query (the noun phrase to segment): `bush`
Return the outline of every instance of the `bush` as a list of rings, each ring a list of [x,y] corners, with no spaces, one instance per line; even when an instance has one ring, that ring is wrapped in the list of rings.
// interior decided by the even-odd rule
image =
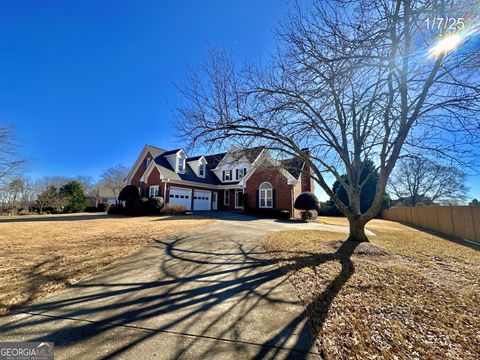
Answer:
[[[320,205],[319,201],[315,195],[314,193],[309,192],[306,192],[302,193],[296,198],[294,206],[296,209],[303,210],[313,210],[318,211],[320,207]]]
[[[161,214],[168,215],[182,215],[186,214],[187,211],[185,207],[181,205],[176,205],[166,204],[161,211]]]
[[[149,213],[153,215],[158,215],[163,207],[164,203],[164,201],[163,197],[151,197],[153,198],[149,198],[148,203]]]
[[[100,212],[104,212],[108,211],[108,210],[110,206],[110,204],[108,203],[99,203],[97,208],[98,208],[99,213]]]
[[[245,212],[251,215],[262,217],[278,219],[289,219],[291,218],[291,214],[290,212],[286,210],[276,209],[263,209],[253,208],[249,208],[245,210]]]
[[[127,201],[131,199],[139,199],[140,197],[137,186],[131,185],[126,185],[120,192],[119,197],[118,195],[118,200],[123,201]]]
[[[96,212],[100,211],[98,209],[98,207],[94,206],[87,206],[84,211],[87,212]]]
[[[125,213],[125,209],[122,204],[116,204],[109,207],[107,213],[110,215],[114,215],[123,214]]]
[[[301,212],[301,216],[302,220],[307,221],[316,221],[318,217],[318,214],[316,210],[304,210]]]

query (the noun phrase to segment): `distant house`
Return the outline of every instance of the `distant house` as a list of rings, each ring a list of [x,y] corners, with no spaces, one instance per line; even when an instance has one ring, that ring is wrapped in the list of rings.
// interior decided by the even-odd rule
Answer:
[[[113,193],[112,190],[107,187],[103,185],[99,185],[98,189],[97,198],[98,203],[107,203],[110,205],[112,205],[116,203],[116,197]]]
[[[295,158],[278,161],[271,156],[268,150],[261,147],[244,150],[233,148],[224,153],[189,157],[184,149],[165,150],[146,144],[127,176],[127,183],[138,187],[140,195],[146,197],[162,196],[166,203],[182,205],[189,210],[241,210],[247,208],[288,210],[293,216],[298,215],[293,206],[295,199],[300,193],[313,190],[314,184],[310,175],[310,169],[305,162]]]

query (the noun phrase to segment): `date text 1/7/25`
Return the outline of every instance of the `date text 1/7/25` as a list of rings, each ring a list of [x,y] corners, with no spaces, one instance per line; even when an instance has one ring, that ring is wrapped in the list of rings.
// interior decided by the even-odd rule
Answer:
[[[435,17],[431,18],[426,18],[424,22],[426,23],[427,29],[432,30],[454,30],[452,31],[458,30],[462,30],[465,26],[464,22],[465,18],[461,17],[456,18],[452,17]]]

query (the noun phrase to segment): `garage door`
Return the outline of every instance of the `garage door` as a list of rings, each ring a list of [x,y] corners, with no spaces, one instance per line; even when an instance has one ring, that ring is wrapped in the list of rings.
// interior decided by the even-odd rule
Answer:
[[[184,206],[187,210],[191,210],[191,194],[192,194],[191,190],[187,189],[177,188],[170,188],[169,199],[169,203],[173,205],[180,205]]]
[[[211,192],[209,191],[194,190],[194,210],[211,210],[210,206],[211,202],[210,203],[211,196]]]

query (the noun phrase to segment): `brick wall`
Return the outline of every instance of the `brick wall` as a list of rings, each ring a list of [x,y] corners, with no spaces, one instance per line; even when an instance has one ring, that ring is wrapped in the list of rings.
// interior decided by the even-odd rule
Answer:
[[[262,182],[269,182],[275,191],[275,199],[274,208],[278,209],[287,210],[293,213],[292,192],[293,186],[288,184],[286,177],[282,175],[278,168],[265,167],[257,169],[250,177],[247,181],[245,191],[247,195],[247,206],[251,208],[257,208],[257,191]]]

